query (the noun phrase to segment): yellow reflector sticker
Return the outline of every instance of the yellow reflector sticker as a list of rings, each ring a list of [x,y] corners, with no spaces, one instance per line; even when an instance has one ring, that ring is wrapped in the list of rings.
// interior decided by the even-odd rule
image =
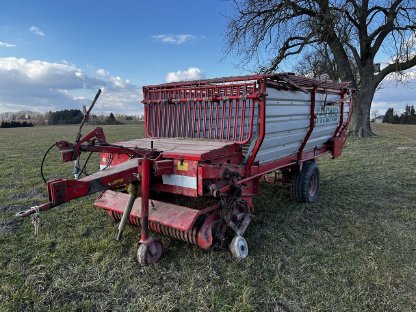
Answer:
[[[113,186],[119,184],[123,184],[124,182],[123,178],[120,178],[109,182],[108,185],[109,186]]]
[[[187,171],[188,169],[188,163],[186,162],[178,162],[177,170],[178,168],[178,170]]]

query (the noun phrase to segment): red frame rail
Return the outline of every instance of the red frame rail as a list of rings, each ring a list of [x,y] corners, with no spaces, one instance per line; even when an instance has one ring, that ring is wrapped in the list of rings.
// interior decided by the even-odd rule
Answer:
[[[186,83],[184,85],[170,84],[144,88],[144,98],[145,128],[147,137],[179,137],[233,141],[240,144],[247,144],[252,137],[255,108],[258,103],[259,95],[257,91],[256,81],[245,81],[247,82],[198,85]]]

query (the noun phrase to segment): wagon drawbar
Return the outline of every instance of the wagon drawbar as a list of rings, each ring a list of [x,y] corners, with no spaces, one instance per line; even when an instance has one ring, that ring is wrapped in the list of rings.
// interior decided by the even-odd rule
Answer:
[[[352,109],[353,90],[348,83],[337,83],[298,76],[288,73],[242,76],[162,84],[143,87],[146,138],[108,144],[103,131],[98,127],[82,137],[81,129],[99,94],[89,109],[74,143],[63,141],[55,142],[64,161],[74,161],[76,175],[74,180],[56,179],[47,182],[48,202],[17,214],[19,216],[26,216],[56,207],[73,199],[97,192],[101,192],[94,205],[103,209],[113,218],[120,220],[117,240],[121,239],[124,228],[127,223],[141,226],[141,234],[137,257],[141,264],[146,265],[158,262],[164,254],[162,243],[149,235],[149,230],[197,245],[204,250],[217,246],[228,247],[235,258],[245,258],[248,254],[248,245],[243,236],[252,218],[254,211],[252,197],[257,194],[261,177],[278,169],[281,173],[283,183],[291,183],[294,200],[303,203],[315,202],[318,198],[320,185],[319,169],[314,159],[329,151],[334,158],[340,156],[346,137],[346,132]],[[84,177],[79,165],[79,155],[84,152],[100,152],[100,171]],[[169,200],[173,195],[178,196],[180,202]]]

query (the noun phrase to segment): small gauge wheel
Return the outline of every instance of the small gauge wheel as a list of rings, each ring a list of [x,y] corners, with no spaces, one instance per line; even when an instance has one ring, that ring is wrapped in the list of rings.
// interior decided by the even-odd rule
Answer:
[[[246,240],[241,236],[235,236],[232,240],[230,246],[229,244],[229,248],[232,254],[235,258],[242,259],[246,258],[248,255],[248,246]]]
[[[160,261],[164,253],[163,244],[159,241],[161,240],[153,239],[152,238],[145,241],[146,242],[140,244],[137,253],[137,259],[140,264],[144,266],[155,264]]]

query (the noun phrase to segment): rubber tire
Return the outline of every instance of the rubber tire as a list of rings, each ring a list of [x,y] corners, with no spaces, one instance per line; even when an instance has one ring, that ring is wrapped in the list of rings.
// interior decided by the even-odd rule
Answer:
[[[317,201],[319,196],[320,186],[320,174],[319,169],[315,162],[311,161],[303,162],[302,171],[295,171],[292,176],[291,186],[292,190],[292,195],[295,200],[300,203],[313,203]]]
[[[140,244],[137,253],[137,258],[138,262],[143,266],[147,266],[149,265],[156,264],[163,257],[164,253],[163,244],[159,241],[161,240],[154,239],[150,239],[148,243],[144,243]]]
[[[235,236],[232,240],[229,246],[229,248],[233,256],[234,257],[238,259],[243,259],[247,257],[248,255],[248,246],[246,240],[241,236]]]

